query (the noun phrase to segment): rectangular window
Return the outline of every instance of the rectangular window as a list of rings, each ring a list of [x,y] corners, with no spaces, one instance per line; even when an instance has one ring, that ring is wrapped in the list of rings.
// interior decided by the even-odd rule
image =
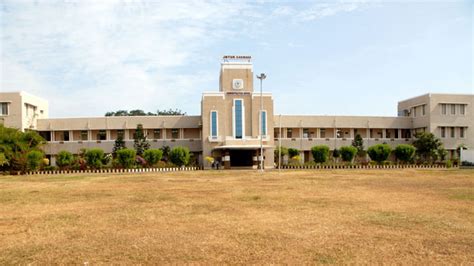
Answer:
[[[179,129],[171,129],[171,138],[174,139],[179,139]]]
[[[309,138],[310,136],[309,129],[308,128],[304,128],[303,131],[303,138]]]
[[[99,130],[99,131],[97,135],[97,140],[106,140],[106,130]]]
[[[210,132],[211,138],[216,139],[218,135],[218,115],[217,111],[211,111],[211,125]]]
[[[69,141],[70,140],[69,135],[69,131],[63,131],[62,136],[63,134],[63,141]]]
[[[81,140],[83,141],[87,141],[88,139],[88,131],[83,130],[82,132],[81,130]]]
[[[161,129],[154,129],[153,132],[153,138],[156,139],[161,139]]]
[[[326,138],[326,129],[322,128],[320,130],[320,138]]]
[[[399,137],[399,130],[398,129],[394,129],[394,138],[398,139]]]
[[[442,127],[440,128],[441,132],[441,138],[445,138],[446,136],[446,128],[444,127]]]
[[[459,133],[460,138],[464,138],[465,136],[465,128],[464,127],[460,127],[459,130],[460,135]]]
[[[451,104],[451,115],[455,115],[456,113],[456,105],[455,104]]]
[[[455,128],[453,127],[451,127],[451,135],[450,133],[451,138],[455,138]]]
[[[441,110],[442,115],[446,115],[447,113],[447,105],[445,104],[441,104],[441,108],[442,112]]]
[[[261,128],[262,136],[266,136],[267,134],[267,115],[266,111],[262,111],[261,114]]]
[[[244,113],[243,100],[237,98],[234,102],[234,124],[235,126],[234,130],[234,134],[236,139],[242,139],[244,134]]]
[[[425,116],[426,112],[426,105],[422,105],[422,116]]]
[[[465,111],[466,105],[465,104],[461,104],[460,107],[460,113],[461,115],[465,115]]]
[[[117,130],[117,138],[120,138],[120,136],[123,140],[124,136],[124,130]]]
[[[386,138],[391,138],[391,130],[390,129],[386,129]]]
[[[1,104],[0,102],[0,115],[4,115],[4,116],[8,115],[8,110],[9,112],[8,108],[9,110],[8,105],[9,103],[2,102]]]
[[[289,128],[287,130],[287,138],[292,138],[292,130],[293,129]]]
[[[336,137],[339,138],[343,138],[343,134],[341,129],[337,129],[336,132]]]

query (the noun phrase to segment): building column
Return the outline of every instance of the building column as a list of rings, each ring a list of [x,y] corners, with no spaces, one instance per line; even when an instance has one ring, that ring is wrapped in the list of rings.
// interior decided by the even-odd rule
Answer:
[[[88,141],[92,141],[92,131],[90,130],[86,131],[88,132]]]
[[[401,139],[402,137],[402,129],[397,129],[398,131],[398,138]]]
[[[354,135],[354,130],[352,127],[350,130],[350,138],[354,139],[352,138],[356,137]]]
[[[106,140],[111,140],[111,134],[110,130],[106,130]]]
[[[386,137],[386,130],[388,129],[382,129],[382,139],[385,139]]]
[[[54,138],[54,131],[50,131],[50,137],[51,141],[55,141]]]
[[[74,141],[73,130],[69,130],[69,141]]]

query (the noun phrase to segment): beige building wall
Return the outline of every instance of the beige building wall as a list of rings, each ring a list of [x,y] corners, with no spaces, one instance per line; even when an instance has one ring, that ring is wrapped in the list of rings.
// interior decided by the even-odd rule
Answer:
[[[0,115],[0,124],[10,127],[19,129],[23,131],[26,129],[36,129],[38,119],[43,119],[48,118],[48,102],[45,100],[27,93],[25,92],[8,92],[4,93],[0,93],[0,103],[6,103],[8,107],[8,115]]]

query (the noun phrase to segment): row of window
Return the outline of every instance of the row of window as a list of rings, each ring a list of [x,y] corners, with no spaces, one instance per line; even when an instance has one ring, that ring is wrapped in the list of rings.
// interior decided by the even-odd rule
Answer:
[[[411,138],[411,130],[407,129],[402,129],[400,134],[398,129],[369,129],[369,138],[382,138],[385,130],[385,138]],[[350,137],[350,131],[339,128],[335,130],[335,134],[336,138],[346,138]],[[315,138],[316,134],[315,129],[303,128],[303,132],[302,137],[305,138]],[[326,128],[319,128],[319,138],[335,137],[333,134],[329,135]],[[299,136],[294,136],[292,128],[286,128],[286,138],[293,138]],[[361,133],[358,129],[354,129],[354,136],[358,135],[366,135]],[[276,128],[275,136],[277,139],[278,133]]]
[[[417,106],[412,108],[412,112],[414,118],[415,117],[422,115],[420,116],[425,116],[426,114],[426,104],[422,104],[424,105]]]
[[[444,115],[457,115],[455,114],[465,115],[466,109],[466,104],[441,104],[441,114]]]
[[[456,138],[457,136],[460,138],[465,138],[465,131],[468,129],[464,127],[440,127],[440,137],[443,138]]]
[[[56,141],[68,141],[72,140],[70,135],[70,131],[56,131],[55,134],[59,134],[55,138]],[[147,137],[153,139],[162,139],[162,129],[153,129],[152,134],[149,129]],[[106,130],[98,130],[96,134],[95,140],[107,140],[107,134]],[[89,140],[89,132],[86,130],[81,130],[79,134],[79,139],[77,140],[85,141]],[[51,141],[51,131],[39,131],[41,136],[48,141]],[[171,129],[171,139],[179,139],[179,129]],[[121,137],[125,139],[125,130],[116,130],[117,138]],[[130,139],[133,139],[133,136],[131,134]]]

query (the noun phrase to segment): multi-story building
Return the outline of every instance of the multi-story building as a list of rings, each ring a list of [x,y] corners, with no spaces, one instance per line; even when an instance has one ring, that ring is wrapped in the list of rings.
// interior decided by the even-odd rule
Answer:
[[[473,112],[474,94],[427,94],[398,102],[398,117],[362,116],[274,115],[272,93],[254,91],[254,73],[250,56],[225,56],[221,63],[219,85],[219,90],[214,92],[204,92],[201,101],[201,116],[147,116],[64,118],[58,119],[48,118],[48,105],[46,101],[23,92],[9,93],[0,93],[0,123],[23,130],[37,130],[47,141],[44,150],[54,164],[54,156],[63,149],[77,154],[81,149],[99,147],[109,154],[112,150],[115,139],[120,135],[124,137],[127,147],[133,147],[133,134],[138,124],[142,125],[152,148],[183,146],[188,147],[205,167],[209,167],[203,158],[211,156],[222,162],[226,168],[241,167],[257,167],[261,148],[263,152],[264,167],[271,169],[274,165],[274,150],[277,145],[300,150],[302,161],[312,161],[311,147],[318,145],[328,145],[331,149],[349,145],[358,133],[363,139],[365,148],[380,143],[387,143],[394,147],[399,144],[412,142],[417,131],[431,132],[441,139],[451,157],[461,144],[470,149],[474,148],[474,116]]]

